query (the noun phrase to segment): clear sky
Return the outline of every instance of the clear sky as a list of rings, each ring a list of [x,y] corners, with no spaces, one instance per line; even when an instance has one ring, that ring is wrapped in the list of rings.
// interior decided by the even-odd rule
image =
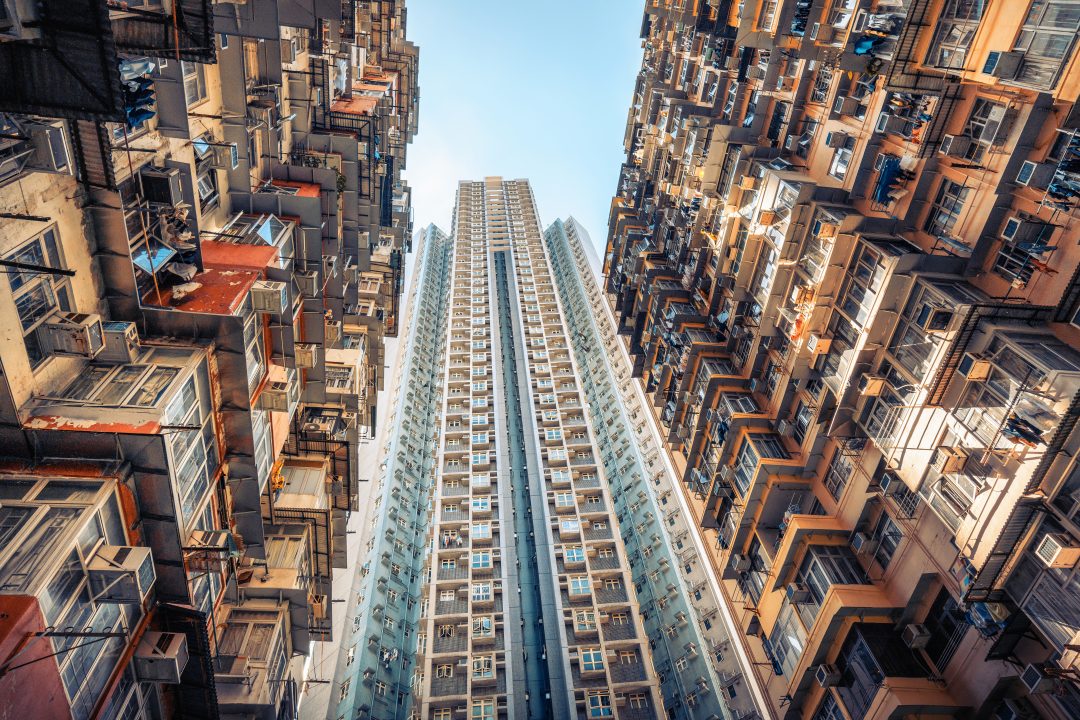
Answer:
[[[449,232],[456,181],[463,179],[478,180],[490,175],[530,178],[543,225],[573,214],[589,231],[595,244],[604,245],[608,211],[624,156],[622,145],[625,123],[642,52],[639,36],[643,3],[639,0],[408,0],[408,37],[420,46],[419,84],[420,94],[419,133],[409,150],[406,177],[413,190],[414,217],[417,229],[433,221]]]

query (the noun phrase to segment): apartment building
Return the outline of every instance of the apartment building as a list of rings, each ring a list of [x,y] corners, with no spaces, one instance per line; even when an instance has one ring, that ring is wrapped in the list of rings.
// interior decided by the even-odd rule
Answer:
[[[0,264],[6,275],[0,295],[0,407],[0,577],[0,698],[9,711],[28,718],[296,718],[309,681],[312,642],[332,640],[332,575],[348,567],[345,524],[372,469],[358,467],[358,446],[376,427],[376,396],[383,386],[383,338],[397,334],[404,260],[412,239],[410,192],[400,176],[417,121],[417,48],[407,41],[404,3],[345,0],[129,2],[0,2]]]
[[[329,709],[328,720],[358,717],[446,720],[463,715],[481,720],[533,717],[572,718],[743,718],[757,716],[756,686],[745,679],[750,665],[725,623],[719,586],[700,560],[707,552],[680,508],[679,479],[665,458],[643,395],[627,385],[632,362],[616,341],[616,326],[586,256],[587,236],[574,220],[556,222],[543,234],[529,181],[492,178],[459,183],[451,236],[431,225],[423,232],[402,362],[393,381],[392,428],[374,490],[361,573],[348,607],[354,633],[342,643],[335,680],[339,703]]]
[[[645,51],[625,134],[626,156],[610,214],[602,287],[649,408],[661,425],[666,452],[681,477],[681,490],[736,629],[733,638],[752,659],[749,674],[765,701],[761,712],[775,717],[855,720],[916,715],[1073,718],[1080,713],[1077,475],[1080,345],[1076,198],[1080,153],[1076,6],[1063,2],[975,3],[929,0],[745,2],[656,0],[646,4],[641,35]]]

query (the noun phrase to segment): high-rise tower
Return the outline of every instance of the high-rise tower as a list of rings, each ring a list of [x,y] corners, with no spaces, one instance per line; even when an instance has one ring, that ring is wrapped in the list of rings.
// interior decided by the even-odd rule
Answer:
[[[452,238],[432,226],[425,232],[392,423],[369,529],[369,555],[350,606],[355,634],[343,644],[336,681],[340,700],[329,716],[451,720],[464,712],[475,720],[584,717],[657,718],[673,707],[677,717],[724,717],[751,713],[754,701],[741,687],[740,670],[717,612],[717,597],[696,564],[696,550],[673,501],[674,475],[665,466],[638,397],[619,391],[617,377],[630,377],[626,353],[606,357],[605,344],[617,349],[611,316],[593,317],[602,297],[584,259],[580,229],[573,221],[556,223],[543,235],[528,181],[489,179],[459,184]]]

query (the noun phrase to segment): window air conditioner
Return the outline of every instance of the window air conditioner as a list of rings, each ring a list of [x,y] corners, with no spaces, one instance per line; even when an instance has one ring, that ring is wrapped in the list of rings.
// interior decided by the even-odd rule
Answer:
[[[1055,691],[1057,687],[1057,683],[1055,679],[1047,674],[1041,666],[1034,664],[1028,664],[1021,675],[1021,679],[1030,694],[1047,694]]]
[[[878,482],[878,487],[882,494],[886,496],[897,495],[903,486],[903,483],[900,479],[893,475],[887,473],[882,476]]]
[[[815,673],[815,678],[819,686],[823,688],[835,687],[840,684],[842,677],[842,673],[835,665],[824,663],[817,666]]]
[[[313,619],[321,621],[326,619],[327,615],[327,599],[325,594],[309,594],[309,603]]]
[[[733,554],[730,563],[732,569],[736,572],[745,572],[749,570],[751,566],[751,561],[749,556],[745,554]]]
[[[970,137],[962,135],[953,135],[947,134],[943,136],[939,146],[940,153],[951,157],[963,158],[971,146],[972,140]]]
[[[252,287],[251,293],[253,308],[256,312],[286,315],[288,310],[288,297],[286,283],[278,281],[264,280],[256,280]]]
[[[296,343],[294,351],[296,365],[300,368],[309,369],[316,367],[318,359],[318,345],[310,343]]]
[[[859,553],[873,553],[878,548],[878,541],[874,539],[866,533],[862,532],[856,532],[851,539],[851,547],[854,552]]]
[[[992,366],[991,362],[983,357],[981,354],[973,353],[965,353],[957,367],[958,372],[966,379],[972,381],[982,381],[987,379]]]
[[[217,144],[212,146],[212,156],[213,154],[212,166],[218,169],[229,170],[235,170],[239,165],[238,147],[236,142],[226,142]]]
[[[290,64],[296,61],[296,52],[293,44],[291,38],[284,38],[280,40],[281,52],[281,62],[284,64]]]
[[[60,312],[49,317],[38,329],[36,335],[42,351],[47,353],[77,355],[92,358],[96,357],[103,349],[105,340],[102,320],[98,314],[88,314]]]
[[[875,397],[880,395],[886,387],[886,381],[884,377],[868,374],[864,374],[860,376],[857,388],[861,396]]]
[[[288,412],[298,399],[296,384],[281,380],[267,382],[258,398],[258,409],[282,412]]]
[[[314,297],[318,294],[319,288],[319,270],[306,270],[304,271],[295,271],[294,277],[301,294],[307,297]]]
[[[948,474],[959,473],[963,471],[969,456],[968,452],[964,449],[960,447],[950,446],[940,446],[935,452],[931,462],[931,468],[935,471],[942,474]]]
[[[144,200],[151,204],[174,206],[183,202],[180,171],[176,168],[161,168],[149,166],[143,168],[140,172]]]
[[[141,603],[150,591],[156,579],[156,575],[151,552],[148,547],[137,547],[102,545],[87,564],[87,572],[90,582],[91,592],[95,601],[110,603]]]
[[[132,322],[110,321],[103,323],[103,347],[96,359],[120,363],[130,363],[135,361],[139,355],[140,343],[136,325]]]
[[[134,670],[139,681],[159,683],[177,684],[181,683],[181,676],[187,664],[189,656],[186,634],[178,632],[147,631],[141,638],[134,655]]]
[[[1080,561],[1080,545],[1074,543],[1067,534],[1046,533],[1041,539],[1034,550],[1036,555],[1048,568],[1071,569]]]
[[[799,604],[808,602],[811,596],[809,587],[806,584],[798,582],[793,582],[786,585],[786,594],[789,601],[794,604]]]
[[[921,649],[926,647],[931,638],[931,634],[928,628],[922,624],[912,623],[906,625],[902,632],[902,638],[905,644],[911,649]]]

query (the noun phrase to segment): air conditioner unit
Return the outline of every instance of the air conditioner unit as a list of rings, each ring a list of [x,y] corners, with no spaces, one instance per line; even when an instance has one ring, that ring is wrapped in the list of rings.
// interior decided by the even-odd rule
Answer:
[[[993,51],[988,54],[988,58],[984,65],[983,72],[990,74],[999,79],[1004,79],[1008,80],[1015,79],[1023,63],[1025,55],[1024,51]]]
[[[747,190],[754,189],[756,185],[757,178],[752,175],[744,175],[740,178],[739,187],[742,189]]]
[[[1076,566],[1080,558],[1080,545],[1072,541],[1067,534],[1046,533],[1041,539],[1035,549],[1036,556],[1049,568],[1071,569]]]
[[[954,314],[952,309],[943,308],[924,303],[920,307],[915,319],[915,321],[925,332],[942,332],[947,330],[952,321]]]
[[[900,479],[893,475],[887,473],[882,476],[878,482],[878,487],[882,494],[886,496],[890,496],[899,493],[904,484]]]
[[[256,312],[287,315],[288,311],[288,296],[286,283],[278,281],[264,280],[256,280],[252,287],[251,293],[253,308]]]
[[[833,106],[833,114],[850,115],[854,114],[860,105],[859,99],[853,97],[840,95],[835,98]],[[834,133],[832,134],[843,135],[846,143],[847,133]],[[843,147],[843,145],[831,145],[830,143],[829,147]]]
[[[810,334],[807,341],[807,348],[810,353],[816,357],[828,353],[831,348],[831,338],[821,336],[814,334]]]
[[[840,684],[842,677],[842,673],[835,665],[824,663],[817,666],[815,673],[815,678],[819,686],[823,688],[835,687]]]
[[[66,139],[65,126],[61,121],[52,123],[34,123],[29,125],[30,137],[34,152],[29,161],[29,165],[40,170],[55,172],[70,172],[69,156]]]
[[[161,168],[149,166],[143,168],[140,172],[143,198],[150,204],[174,206],[183,202],[180,171],[176,168]]]
[[[791,425],[789,421],[785,419],[776,420],[776,424],[775,428],[777,433],[781,435],[788,435],[791,430]]]
[[[140,547],[102,545],[86,565],[92,595],[95,601],[110,603],[141,603],[149,593],[156,579],[156,575],[151,552],[148,547]]]
[[[760,224],[767,225],[771,225],[775,223],[777,219],[776,212],[771,210],[762,210],[759,214],[758,221]]]
[[[235,170],[239,165],[238,147],[236,142],[224,142],[211,146],[213,158],[212,162],[212,166],[219,169],[228,170]]]
[[[281,412],[289,412],[293,405],[298,399],[296,395],[297,391],[295,384],[285,381],[268,381],[258,398],[258,409]]]
[[[963,448],[952,446],[940,446],[935,452],[931,462],[931,468],[937,472],[943,474],[948,474],[959,473],[963,471],[969,456],[968,452]]]
[[[281,62],[284,64],[290,64],[296,61],[296,52],[293,44],[291,38],[284,38],[280,40],[281,52]]]
[[[147,631],[141,638],[134,655],[133,664],[137,679],[144,682],[179,684],[189,658],[186,634],[178,632],[169,632]]]
[[[731,466],[726,465],[722,465],[719,469],[718,474],[721,480],[725,481],[729,480],[733,472]]]
[[[1041,666],[1034,664],[1028,664],[1021,675],[1021,680],[1030,694],[1047,694],[1055,691],[1057,687],[1057,683],[1055,679],[1047,674]]]
[[[862,374],[859,379],[857,388],[859,395],[864,396],[875,397],[880,395],[883,391],[886,385],[886,380],[884,377],[868,374]]]
[[[318,620],[325,620],[327,616],[327,598],[325,594],[309,594],[309,603],[313,619]]]
[[[749,570],[751,566],[751,561],[749,556],[745,554],[733,554],[730,563],[732,569],[736,572],[745,572]]]
[[[921,649],[926,647],[931,638],[931,634],[929,630],[925,625],[916,623],[906,624],[901,634],[903,641],[910,649]]]
[[[851,546],[853,551],[857,553],[871,553],[876,551],[879,542],[866,533],[862,532],[856,532],[851,539]]]
[[[981,381],[987,379],[992,366],[992,363],[979,354],[969,352],[964,355],[957,367],[957,371],[966,379],[972,381]]]
[[[294,278],[301,293],[306,297],[314,297],[318,295],[319,289],[319,270],[294,271]]]
[[[964,157],[968,151],[972,143],[972,139],[968,136],[947,134],[943,136],[939,146],[940,153],[952,157]]]
[[[849,137],[848,133],[837,131],[827,133],[826,138],[826,145],[831,148],[836,149],[846,147]]]
[[[139,355],[140,343],[137,328],[134,322],[108,321],[103,323],[103,348],[97,356],[98,360],[121,363],[130,363],[135,361]]]
[[[37,340],[44,353],[77,355],[92,358],[96,357],[104,347],[104,332],[102,320],[98,314],[89,314],[61,312],[53,314],[36,331]]]
[[[793,582],[786,585],[786,595],[789,601],[794,604],[799,604],[808,602],[811,596],[809,587],[806,584],[798,582]]]
[[[295,360],[297,367],[308,369],[316,367],[318,359],[318,345],[310,343],[295,343],[294,350]]]

